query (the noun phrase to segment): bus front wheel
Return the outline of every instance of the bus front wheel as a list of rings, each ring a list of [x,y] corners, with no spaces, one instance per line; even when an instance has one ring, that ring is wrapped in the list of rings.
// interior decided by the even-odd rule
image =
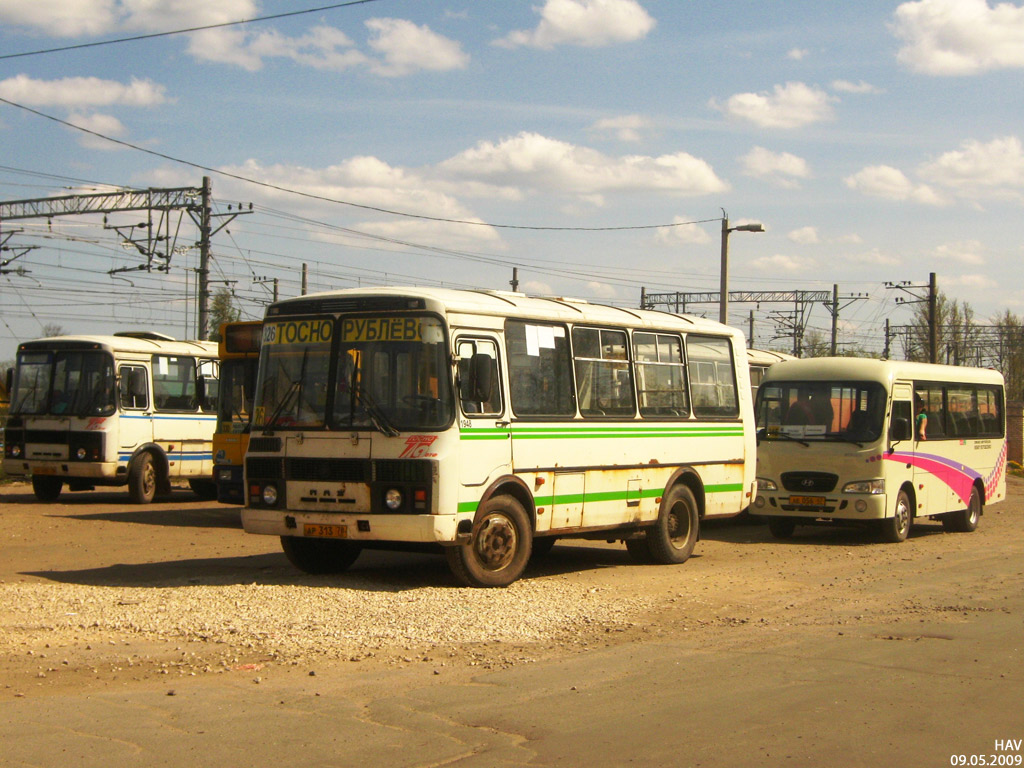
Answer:
[[[494,496],[482,504],[474,522],[470,541],[466,544],[444,548],[450,570],[465,585],[478,587],[501,587],[509,585],[520,577],[531,555],[532,543],[532,533],[528,518],[520,503],[510,496]]]
[[[63,483],[61,479],[54,477],[32,475],[32,483],[34,494],[39,501],[44,502],[53,502],[58,498],[61,492]]]
[[[661,512],[655,525],[646,530],[646,541],[651,557],[656,564],[676,564],[684,562],[690,557],[696,543],[699,532],[699,519],[696,501],[690,489],[683,485],[675,485],[663,502]]]
[[[346,571],[360,555],[362,547],[358,543],[328,539],[307,538],[290,536],[282,536],[280,539],[282,548],[289,562],[303,572],[316,575],[338,573]]]
[[[769,530],[772,536],[777,539],[788,539],[793,536],[796,526],[796,521],[791,517],[773,516],[768,518],[768,524]]]
[[[128,478],[129,495],[132,502],[140,504],[149,504],[155,499],[158,478],[152,455],[146,451],[137,455],[129,469]]]
[[[905,491],[901,490],[898,494],[894,511],[892,516],[881,521],[881,534],[884,541],[891,543],[899,543],[906,539],[910,531],[912,516],[910,498]]]
[[[980,518],[982,507],[981,497],[976,487],[972,489],[967,509],[949,513],[941,518],[942,524],[944,529],[951,532],[972,532],[977,528]]]

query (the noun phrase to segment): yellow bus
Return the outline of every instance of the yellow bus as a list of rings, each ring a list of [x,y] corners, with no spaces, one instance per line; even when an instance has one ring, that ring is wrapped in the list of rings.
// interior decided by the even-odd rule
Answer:
[[[848,358],[820,358],[779,362],[767,371],[757,394],[758,449],[757,454],[758,497],[750,512],[767,517],[771,532],[778,538],[790,537],[798,524],[837,520],[874,525],[885,541],[900,542],[906,538],[915,519],[936,518],[950,531],[973,532],[987,505],[1005,500],[1007,455],[1003,377],[996,371],[976,368]]]
[[[217,498],[220,503],[244,504],[243,461],[248,446],[250,424],[262,333],[262,321],[236,321],[222,324],[220,328],[220,339],[218,353],[220,361],[220,398],[217,417],[217,427],[213,438],[214,474],[217,487]]]
[[[90,490],[97,486],[127,485],[133,502],[150,503],[158,493],[169,493],[172,480],[183,479],[201,496],[212,495],[212,444],[218,393],[216,343],[201,341],[178,341],[154,332],[125,332],[107,336],[59,336],[22,343],[18,347],[8,419],[5,430],[3,469],[10,476],[30,477],[36,497],[42,501],[56,501],[66,483],[69,490]]]
[[[316,574],[348,569],[364,547],[439,544],[455,577],[469,586],[504,586],[519,578],[532,552],[548,549],[559,536],[623,541],[635,559],[676,564],[687,560],[698,538],[700,519],[736,515],[750,503],[755,489],[753,414],[744,341],[740,331],[700,318],[504,292],[408,288],[352,289],[293,298],[270,305],[265,318],[251,439],[245,462],[246,504],[241,516],[246,532],[279,536],[286,555],[299,569]]]

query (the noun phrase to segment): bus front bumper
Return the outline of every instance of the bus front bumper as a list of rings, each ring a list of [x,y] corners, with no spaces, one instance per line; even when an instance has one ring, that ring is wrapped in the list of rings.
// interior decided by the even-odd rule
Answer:
[[[407,514],[349,514],[302,512],[273,509],[245,507],[241,513],[243,529],[250,533],[283,536],[303,536],[341,538],[359,542],[379,541],[452,544],[457,541],[457,526],[459,518],[455,515]]]
[[[755,502],[750,509],[750,513],[754,515],[777,517],[793,517],[814,519],[876,520],[892,516],[886,494],[823,494],[805,495],[759,490]]]
[[[123,469],[119,475],[117,462],[77,462],[65,460],[50,461],[42,460],[5,459],[3,463],[4,472],[11,476],[27,476],[31,475],[64,478],[79,478],[107,482],[122,480],[126,477]]]

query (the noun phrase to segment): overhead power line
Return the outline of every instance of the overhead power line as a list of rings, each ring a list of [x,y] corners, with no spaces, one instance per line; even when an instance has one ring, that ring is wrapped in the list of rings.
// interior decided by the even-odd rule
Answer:
[[[80,126],[24,105],[0,97],[0,102],[67,127],[136,151],[241,182],[309,199],[400,217],[444,223],[500,229],[542,231],[570,231],[593,232],[628,231],[670,228],[720,221],[721,217],[693,221],[640,225],[629,225],[598,227],[581,227],[520,225],[456,219],[394,210],[328,197],[254,179],[200,164],[136,145]]]
[[[313,8],[264,16],[168,31],[144,34],[134,36],[65,46],[40,50],[0,55],[0,60],[39,55],[136,41],[170,36],[207,30],[248,24],[325,11],[345,7],[377,2],[379,0],[350,0],[346,2]]]

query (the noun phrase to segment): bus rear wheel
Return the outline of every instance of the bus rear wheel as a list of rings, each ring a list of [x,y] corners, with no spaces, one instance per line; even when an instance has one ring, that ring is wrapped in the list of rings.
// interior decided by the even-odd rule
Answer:
[[[34,494],[39,501],[44,502],[53,502],[58,498],[61,492],[63,484],[61,479],[54,477],[32,475],[32,483]]]
[[[899,543],[905,540],[909,534],[912,518],[910,499],[906,492],[902,490],[898,493],[893,515],[894,516],[881,520],[881,535],[883,540],[890,543]]]
[[[941,520],[944,529],[951,532],[971,532],[977,529],[982,509],[982,504],[980,495],[976,487],[972,489],[968,505],[966,509],[953,512],[943,516]]]
[[[316,575],[338,573],[344,572],[354,563],[361,553],[362,547],[359,543],[329,539],[308,538],[289,536],[280,537],[282,549],[291,564],[305,573]]]
[[[445,554],[451,571],[465,585],[478,587],[501,587],[509,585],[520,577],[530,557],[532,548],[532,533],[528,518],[520,503],[510,496],[501,495],[493,497],[482,504],[474,522],[470,541],[466,544],[445,548]]]
[[[661,511],[655,525],[646,530],[646,542],[653,562],[661,564],[677,564],[685,562],[691,555],[699,535],[699,519],[696,501],[690,489],[683,485],[676,485],[663,501]]]

